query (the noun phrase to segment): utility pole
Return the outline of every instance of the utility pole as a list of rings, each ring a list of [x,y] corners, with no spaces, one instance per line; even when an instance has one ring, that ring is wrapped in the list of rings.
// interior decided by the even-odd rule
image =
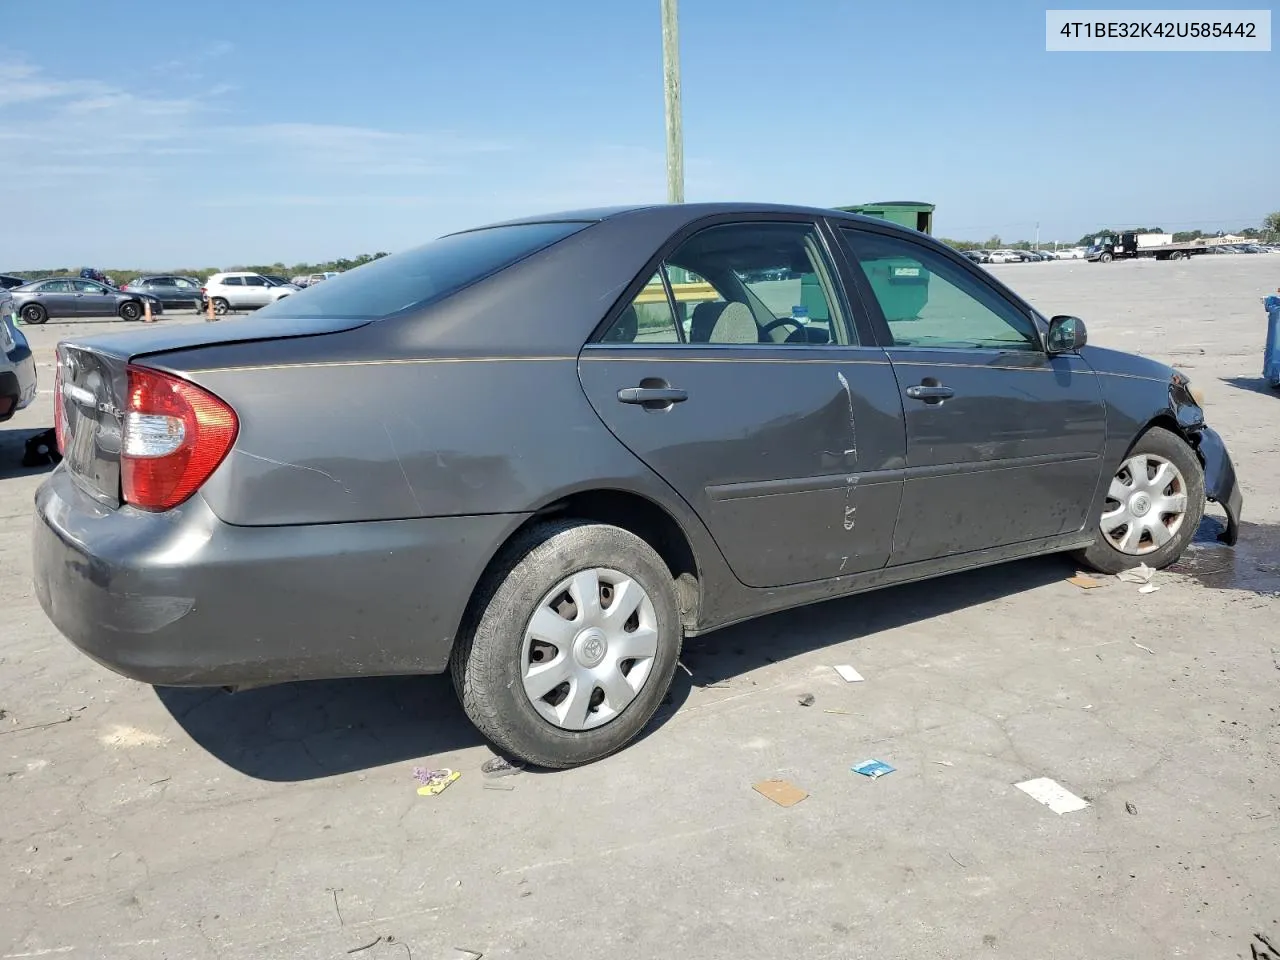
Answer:
[[[684,193],[682,122],[677,13],[677,0],[661,0],[665,104],[667,198],[669,203],[684,203]]]
[[[1037,221],[1035,228],[1035,248],[1038,252],[1040,241],[1040,225]]]

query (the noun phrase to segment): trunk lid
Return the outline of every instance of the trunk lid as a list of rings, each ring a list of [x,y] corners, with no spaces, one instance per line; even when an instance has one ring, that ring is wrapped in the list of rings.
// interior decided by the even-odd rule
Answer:
[[[65,439],[62,462],[81,488],[103,504],[117,508],[120,504],[120,453],[128,387],[127,369],[130,362],[171,351],[207,346],[337,333],[365,325],[366,320],[313,318],[266,318],[256,321],[250,316],[211,324],[195,324],[63,341],[57,346],[58,382],[54,402],[61,405]]]

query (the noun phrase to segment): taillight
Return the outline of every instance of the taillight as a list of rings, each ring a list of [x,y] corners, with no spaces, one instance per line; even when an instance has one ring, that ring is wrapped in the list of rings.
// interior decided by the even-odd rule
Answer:
[[[185,501],[205,482],[229,452],[239,429],[235,412],[220,399],[190,382],[143,367],[128,365],[128,387],[121,452],[121,478],[124,502],[145,510],[165,511]]]
[[[59,453],[64,455],[67,448],[67,430],[65,410],[65,399],[63,393],[63,373],[64,365],[61,350],[57,350],[55,361],[54,402],[54,420],[56,445]]]

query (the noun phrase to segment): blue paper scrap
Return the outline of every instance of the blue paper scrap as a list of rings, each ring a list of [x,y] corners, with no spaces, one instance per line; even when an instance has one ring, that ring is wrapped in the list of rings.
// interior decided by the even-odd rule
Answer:
[[[866,760],[854,765],[850,770],[873,779],[894,772],[895,768],[882,761],[876,760]]]

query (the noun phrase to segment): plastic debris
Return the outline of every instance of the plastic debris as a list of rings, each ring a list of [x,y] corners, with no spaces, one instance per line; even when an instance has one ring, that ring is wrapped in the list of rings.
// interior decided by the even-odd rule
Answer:
[[[1138,592],[1141,594],[1149,594],[1157,591],[1161,588],[1154,584],[1148,583],[1139,588]]]
[[[1135,641],[1132,641],[1134,646],[1150,654],[1154,655],[1155,651],[1151,648]]]
[[[851,771],[873,779],[886,775],[895,771],[894,767],[882,761],[871,759],[867,759],[851,767]]]
[[[1067,579],[1067,582],[1085,590],[1095,589],[1104,585],[1101,582],[1086,574],[1078,574]]]
[[[486,777],[497,778],[518,775],[523,772],[524,766],[521,762],[509,760],[507,757],[496,756],[482,764],[481,771]]]
[[[841,678],[850,683],[857,682],[861,682],[865,679],[850,665],[837,665],[834,668]]]
[[[815,702],[815,696],[811,693],[806,693],[798,697],[797,701],[800,706],[805,707],[812,706]]]
[[[487,790],[508,791],[506,792],[514,791],[516,785],[489,780],[483,783],[483,789]]]
[[[836,709],[824,709],[823,713],[829,714],[847,716],[852,716],[852,713],[848,711]]]
[[[417,793],[421,796],[432,796],[437,795],[462,776],[460,772],[447,769],[431,771],[420,768],[415,768],[415,776],[423,785],[418,788]]]
[[[952,761],[944,760],[935,760],[930,762],[934,764],[949,767],[953,767],[954,763]]]
[[[1125,808],[1126,812],[1130,815],[1136,815],[1138,811],[1137,810],[1136,805],[1131,802],[1125,802]]]
[[[808,793],[804,791],[785,780],[766,780],[753,785],[754,790],[780,806],[787,807],[793,806],[808,797]]]
[[[1055,781],[1048,778],[1039,778],[1014,785],[1017,788],[1046,806],[1059,815],[1084,809],[1090,806],[1088,802],[1071,793]]]
[[[1116,573],[1116,578],[1126,582],[1141,584],[1148,584],[1152,579],[1156,571],[1142,562],[1138,567]]]

